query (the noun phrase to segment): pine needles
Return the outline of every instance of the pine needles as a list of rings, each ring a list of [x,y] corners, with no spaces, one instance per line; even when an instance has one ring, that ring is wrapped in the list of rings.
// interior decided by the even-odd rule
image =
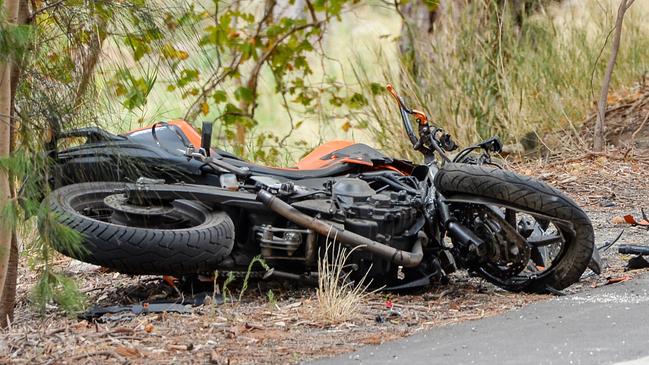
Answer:
[[[75,314],[86,308],[86,297],[80,291],[75,281],[71,278],[53,272],[48,270],[44,270],[38,281],[32,291],[31,299],[43,315],[46,311],[47,305],[52,302],[56,303],[62,310],[69,314]]]

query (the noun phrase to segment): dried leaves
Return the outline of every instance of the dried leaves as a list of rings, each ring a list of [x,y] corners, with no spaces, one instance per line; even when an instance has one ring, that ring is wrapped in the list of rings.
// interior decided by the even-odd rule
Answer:
[[[364,344],[377,344],[405,336],[423,328],[496,314],[546,297],[531,295],[506,293],[484,285],[473,279],[458,276],[450,286],[432,290],[424,295],[391,296],[392,308],[386,309],[384,294],[372,294],[362,300],[356,320],[330,325],[324,324],[316,317],[317,303],[313,289],[272,290],[277,293],[277,303],[270,310],[265,296],[250,292],[242,302],[196,307],[192,314],[167,313],[138,316],[124,322],[92,323],[52,314],[42,320],[23,301],[11,330],[0,334],[0,343],[7,343],[7,351],[1,351],[0,362],[31,363],[53,360],[59,363],[92,362],[104,363],[186,361],[217,364],[266,363],[292,363],[351,351]],[[124,275],[114,277],[95,272],[89,273],[86,279],[98,287],[114,288],[93,292],[97,297],[124,298],[124,293],[134,291],[139,284],[137,280]],[[398,311],[399,316],[387,316],[384,323],[376,323],[374,318],[388,310]]]
[[[537,178],[569,194],[582,206],[600,208],[636,208],[638,202],[649,202],[649,162],[641,160],[624,160],[623,156],[604,156],[587,154],[577,158],[549,163],[528,163],[513,167],[520,173]]]

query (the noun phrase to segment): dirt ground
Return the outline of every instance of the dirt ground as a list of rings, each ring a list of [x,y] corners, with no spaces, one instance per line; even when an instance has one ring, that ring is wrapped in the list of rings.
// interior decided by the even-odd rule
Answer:
[[[210,303],[191,308],[191,313],[176,313],[118,316],[104,323],[87,321],[63,315],[53,305],[43,317],[29,303],[29,292],[36,279],[35,274],[21,264],[16,315],[10,329],[0,333],[0,363],[147,363],[213,363],[217,364],[292,363],[349,352],[365,344],[378,344],[431,327],[478,319],[549,298],[545,295],[509,293],[465,274],[454,274],[447,285],[439,284],[422,293],[403,295],[376,293],[367,295],[356,318],[337,324],[323,323],[317,316],[317,306],[314,289],[295,286],[289,283],[254,281],[241,300],[220,304]],[[619,243],[646,244],[649,234],[645,229],[616,223],[616,217],[628,214],[640,216],[639,208],[644,204],[649,208],[649,162],[613,154],[609,156],[586,155],[560,162],[519,164],[510,166],[519,172],[540,178],[566,191],[587,209],[595,227],[597,246],[613,239],[624,229]],[[148,302],[177,294],[158,277],[132,277],[116,273],[111,273],[61,257],[56,264],[63,271],[77,278],[83,292],[87,293],[90,304],[109,305]],[[577,292],[621,280],[630,279],[641,270],[624,273],[623,267],[629,257],[618,255],[614,247],[603,254],[608,267],[600,277],[586,274],[581,282],[570,287],[566,292]],[[237,298],[241,282],[231,283],[232,297]],[[388,299],[394,304],[391,310],[385,305]],[[275,298],[267,297],[271,289]]]

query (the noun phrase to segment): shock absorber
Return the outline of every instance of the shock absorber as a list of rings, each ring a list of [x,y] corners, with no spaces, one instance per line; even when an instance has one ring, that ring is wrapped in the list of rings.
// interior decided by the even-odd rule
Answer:
[[[442,224],[446,229],[450,237],[464,248],[480,257],[486,256],[488,253],[488,245],[472,231],[458,222],[456,218],[451,213],[448,205],[444,199],[438,194],[437,205],[437,210]]]

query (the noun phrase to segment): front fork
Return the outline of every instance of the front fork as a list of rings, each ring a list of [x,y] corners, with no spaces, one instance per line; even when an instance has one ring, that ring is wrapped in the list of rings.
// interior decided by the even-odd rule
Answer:
[[[460,223],[451,213],[448,205],[443,196],[438,193],[436,202],[437,208],[437,212],[439,220],[439,224],[444,228],[448,235],[453,240],[453,244],[457,244],[462,251],[468,252],[478,257],[483,257],[489,254],[488,244],[474,233],[474,232]]]
[[[441,231],[450,237],[455,245],[463,252],[467,252],[475,257],[483,257],[489,254],[488,244],[468,228],[462,224],[452,215],[448,204],[445,197],[435,189],[433,181],[438,169],[436,163],[434,162],[428,164],[429,191],[426,205],[429,207],[427,213],[439,226]]]

